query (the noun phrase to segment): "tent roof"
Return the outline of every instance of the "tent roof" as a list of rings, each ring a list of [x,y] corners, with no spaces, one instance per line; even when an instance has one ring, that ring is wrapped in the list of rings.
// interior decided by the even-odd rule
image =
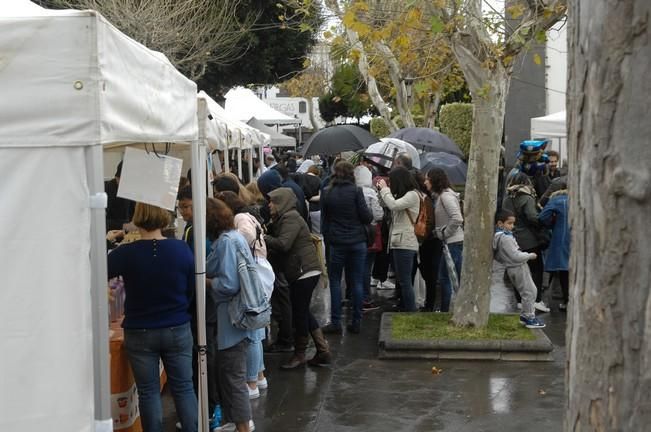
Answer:
[[[276,124],[280,125],[287,124],[295,124],[300,123],[300,120],[286,115],[274,109],[256,96],[252,91],[241,87],[237,87],[230,90],[226,95],[226,110],[232,118],[235,118],[241,121],[247,121],[253,117],[261,121],[266,124]]]
[[[267,145],[271,140],[270,136],[243,122],[232,119],[222,107],[208,95],[204,91],[200,91],[196,97],[206,100],[208,110],[210,117],[207,123],[206,137],[209,145],[212,149],[224,150],[228,141],[228,148],[251,148],[252,146]]]
[[[542,117],[531,118],[531,138],[542,138],[544,137],[549,138],[567,137],[566,122],[566,114],[565,110]]]
[[[3,66],[0,70],[0,116],[3,120],[3,132],[0,137],[0,147],[84,146],[88,145],[139,142],[187,142],[197,138],[196,85],[177,71],[164,55],[150,50],[123,34],[98,13],[93,11],[55,10],[44,9],[26,0],[6,0],[0,3],[0,50],[3,54]]]
[[[265,133],[270,135],[271,139],[270,145],[273,147],[296,147],[296,139],[292,137],[283,134],[276,131],[272,128],[267,126],[261,121],[253,117],[246,123],[249,125]]]

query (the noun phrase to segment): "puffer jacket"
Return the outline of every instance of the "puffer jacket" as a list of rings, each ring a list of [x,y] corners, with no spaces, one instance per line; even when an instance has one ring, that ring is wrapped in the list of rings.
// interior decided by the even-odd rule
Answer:
[[[321,223],[322,233],[327,243],[331,244],[346,245],[358,243],[366,243],[366,231],[364,225],[372,222],[372,216],[366,204],[362,191],[351,181],[340,183],[332,183],[324,189],[321,195]]]
[[[413,221],[416,222],[420,208],[420,195],[415,189],[408,192],[402,197],[397,199],[393,197],[389,187],[385,187],[380,190],[380,195],[386,207],[390,209],[392,214],[392,222],[389,234],[389,248],[394,249],[419,250],[419,245],[418,240],[415,234]],[[407,210],[411,217],[411,220],[407,214]]]
[[[532,250],[537,248],[540,244],[536,232],[541,229],[539,224],[536,203],[535,192],[532,187],[525,185],[513,185],[507,189],[507,195],[504,199],[502,208],[514,213],[516,217],[516,221],[513,233],[518,244],[522,250]]]
[[[269,228],[269,233],[265,237],[265,241],[268,251],[276,256],[275,262],[282,266],[282,271],[290,284],[306,273],[312,271],[320,271],[321,269],[307,224],[296,209],[296,198],[291,189],[282,187],[268,193],[271,201],[279,212]]]

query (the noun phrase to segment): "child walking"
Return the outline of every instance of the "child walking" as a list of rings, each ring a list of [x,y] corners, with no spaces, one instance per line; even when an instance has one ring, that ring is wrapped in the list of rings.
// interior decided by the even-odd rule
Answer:
[[[503,266],[511,281],[521,296],[522,302],[522,312],[520,316],[520,322],[528,328],[544,328],[545,324],[535,316],[534,304],[536,296],[537,290],[530,273],[527,261],[537,259],[537,254],[522,252],[519,247],[512,232],[516,219],[514,214],[507,210],[502,210],[497,214],[496,221],[496,230],[493,241],[494,259],[501,266]]]

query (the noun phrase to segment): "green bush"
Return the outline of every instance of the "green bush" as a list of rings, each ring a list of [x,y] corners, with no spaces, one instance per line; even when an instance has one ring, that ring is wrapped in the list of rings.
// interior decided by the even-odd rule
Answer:
[[[440,109],[439,120],[441,132],[450,137],[461,149],[467,159],[469,154],[471,139],[473,116],[473,105],[468,103],[452,103],[443,105]]]
[[[370,124],[370,130],[371,134],[378,138],[387,137],[391,133],[390,129],[385,120],[381,117],[376,117],[371,119]]]

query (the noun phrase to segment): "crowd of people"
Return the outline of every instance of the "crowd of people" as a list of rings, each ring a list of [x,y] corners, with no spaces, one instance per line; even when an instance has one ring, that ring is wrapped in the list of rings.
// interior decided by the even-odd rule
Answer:
[[[267,386],[263,353],[288,353],[283,370],[331,365],[332,359],[327,338],[342,334],[359,335],[366,311],[375,310],[374,288],[395,288],[396,311],[449,312],[461,272],[464,241],[463,202],[443,169],[435,168],[421,174],[406,154],[396,154],[390,169],[359,157],[355,165],[342,157],[305,159],[296,154],[285,155],[282,160],[269,153],[251,181],[245,186],[234,173],[217,174],[206,207],[206,320],[209,411],[211,431],[253,431],[250,399],[257,398]],[[138,202],[132,217],[126,204],[113,200],[120,213],[110,214],[108,278],[122,276],[125,288],[124,343],[137,385],[142,422],[145,432],[162,431],[162,412],[159,388],[159,358],[164,364],[179,420],[178,427],[184,431],[197,431],[197,337],[194,280],[192,190],[189,184],[179,190],[177,210],[185,222],[180,241],[162,235],[172,220],[169,211]],[[520,321],[529,328],[545,327],[534,313],[549,311],[542,298],[544,271],[551,273],[563,287],[562,309],[567,305],[569,244],[567,213],[567,184],[554,167],[544,174],[546,179],[532,179],[522,172],[509,177],[505,197],[497,214],[494,243],[495,267],[510,279],[522,310]],[[271,303],[272,327],[249,330],[236,327],[229,318],[229,303],[243,288],[237,269],[241,262],[255,267]],[[314,291],[326,283],[330,294],[329,321],[320,323],[310,310]],[[121,236],[120,218],[136,226],[141,239],[112,249]],[[422,306],[413,285],[418,270],[426,286]],[[544,180],[550,183],[539,197],[533,185]],[[311,338],[317,351],[309,359],[306,352]],[[344,299],[350,299],[350,313],[343,314]],[[390,270],[394,273],[395,286],[389,279]]]

